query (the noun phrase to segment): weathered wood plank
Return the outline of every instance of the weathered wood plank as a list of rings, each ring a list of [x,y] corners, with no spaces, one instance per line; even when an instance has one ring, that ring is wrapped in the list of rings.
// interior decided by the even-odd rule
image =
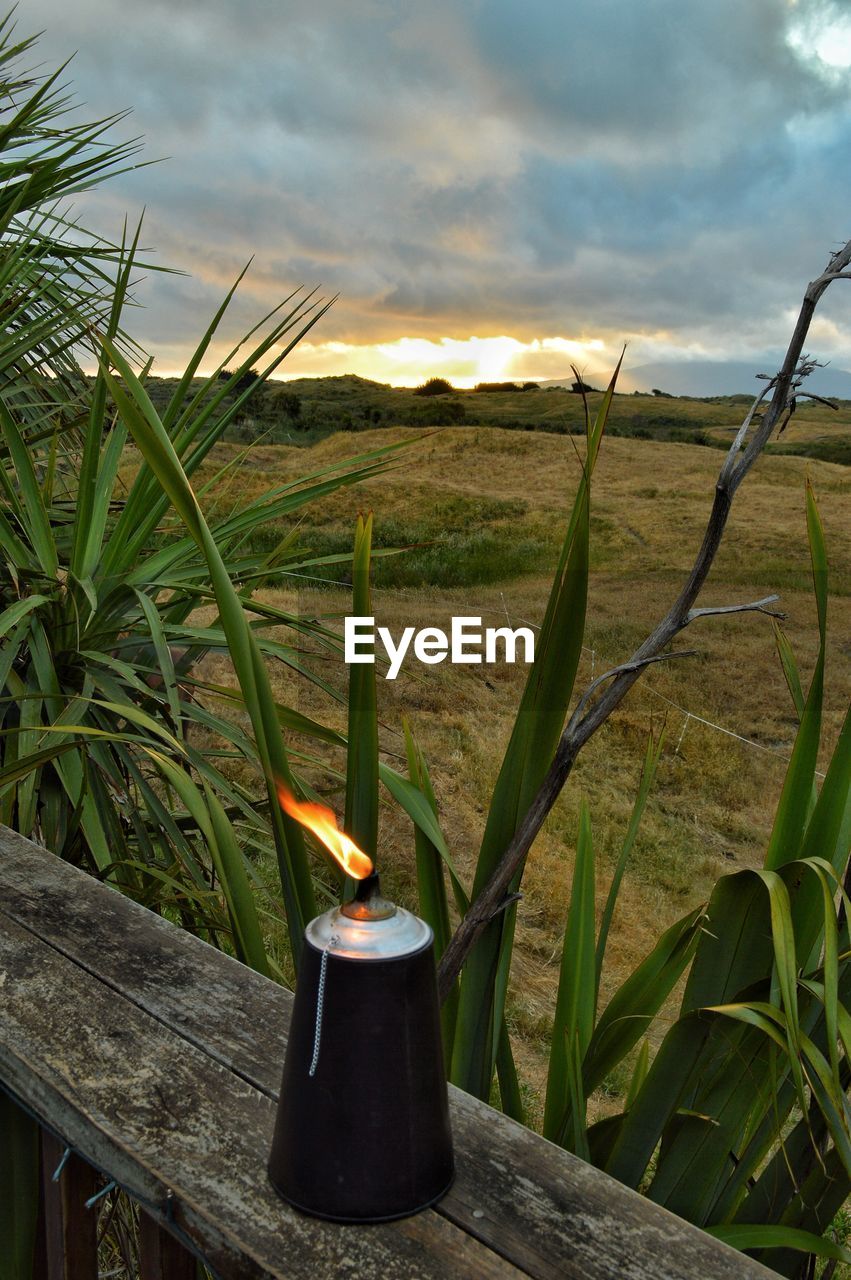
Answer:
[[[97,1212],[86,1208],[86,1201],[97,1192],[97,1174],[93,1168],[73,1153],[66,1158],[59,1178],[55,1182],[53,1176],[65,1156],[65,1144],[43,1129],[41,1138],[42,1158],[42,1179],[47,1280],[97,1280]]]
[[[284,989],[272,986],[277,1000],[272,1025],[252,1023],[250,1011],[258,988],[258,976],[237,961],[207,945],[15,833],[0,826],[0,909],[60,952],[166,1024],[237,1072],[243,1064],[263,1064],[264,1082],[254,1080],[268,1091],[277,1090],[283,1060],[281,1054],[292,997]]]
[[[196,1244],[221,1276],[242,1280],[313,1280],[316,1275],[452,1280],[460,1273],[488,1280],[520,1276],[516,1268],[433,1212],[407,1222],[354,1229],[318,1222],[293,1212],[274,1192],[265,1173],[274,1117],[274,1102],[8,919],[0,927],[0,1078],[38,1115],[49,1120],[87,1160],[116,1179],[159,1221],[165,1221],[164,1200],[169,1189],[174,1195],[176,1225]]]
[[[689,1280],[762,1280],[775,1274],[733,1249],[717,1249],[718,1242],[597,1170],[502,1116],[496,1133],[491,1121],[492,1109],[467,1096],[464,1106],[452,1110],[453,1131],[458,1149],[464,1152],[465,1173],[439,1208],[450,1220],[480,1238],[501,1242],[502,1248],[523,1271],[550,1280]]]
[[[459,1091],[450,1090],[458,1166],[457,1182],[435,1212],[410,1221],[425,1224],[438,1215],[536,1277],[642,1280],[646,1277],[764,1277],[773,1274]],[[82,968],[272,1100],[277,1096],[291,995],[12,833],[0,829],[0,908]]]

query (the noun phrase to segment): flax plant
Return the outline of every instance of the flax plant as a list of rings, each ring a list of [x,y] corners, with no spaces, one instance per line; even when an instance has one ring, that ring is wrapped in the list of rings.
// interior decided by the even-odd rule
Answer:
[[[138,164],[133,162],[141,147],[138,139],[116,142],[110,133],[123,116],[119,114],[94,121],[77,122],[74,103],[62,82],[65,65],[46,77],[27,65],[38,37],[17,40],[11,12],[0,20],[0,153],[3,157],[0,184],[0,295],[3,301],[0,383],[4,404],[13,405],[28,444],[39,445],[52,438],[57,429],[73,430],[85,421],[89,385],[78,361],[80,347],[92,349],[92,324],[110,325],[114,307],[114,286],[122,255],[121,246],[92,233],[73,218],[64,200]],[[138,355],[140,349],[122,332],[122,346]]]
[[[274,777],[290,775],[280,723],[310,729],[307,718],[273,704],[265,662],[275,660],[324,685],[304,664],[305,641],[335,654],[336,637],[256,598],[268,578],[310,568],[293,535],[265,555],[248,550],[253,529],[284,518],[381,468],[383,453],[320,469],[232,511],[217,509],[208,495],[223,473],[194,493],[192,481],[251,396],[326,309],[314,296],[296,292],[260,321],[206,378],[197,377],[238,284],[226,294],[161,417],[155,413],[130,359],[137,350],[122,330],[140,237],[112,246],[69,221],[60,200],[121,169],[137,149],[136,143],[109,145],[102,135],[118,118],[76,125],[58,73],[43,78],[18,69],[34,41],[15,42],[9,19],[0,24],[0,145],[5,173],[0,195],[0,305],[0,782],[0,820],[220,943],[263,972],[271,970],[256,903],[257,875],[243,848],[247,842],[276,849],[287,920],[296,938],[315,907],[312,878],[299,831],[270,803]],[[213,687],[204,678],[204,659],[218,652],[231,659],[242,691]],[[80,345],[88,344],[101,361],[94,379],[79,368]],[[142,459],[127,480],[134,438]],[[233,719],[241,711],[251,723],[251,734]],[[234,393],[254,368],[259,378]]]
[[[553,1023],[543,1125],[544,1135],[738,1248],[753,1250],[782,1275],[798,1275],[802,1253],[851,1263],[851,1253],[824,1234],[851,1191],[851,948],[847,886],[851,840],[851,710],[846,718],[820,789],[816,769],[820,744],[827,628],[827,556],[815,496],[807,485],[806,510],[820,641],[817,661],[806,697],[790,645],[778,628],[777,647],[800,723],[762,869],[721,877],[708,901],[668,928],[601,1010],[600,981],[618,893],[662,751],[662,739],[648,744],[636,800],[598,924],[596,909],[596,868],[591,813],[582,801]],[[517,1111],[517,1088],[503,1040],[484,1017],[465,1021],[463,980],[460,1000],[454,986],[444,1006],[444,1030],[454,1071],[464,1062],[497,1071],[505,1110]],[[447,876],[462,917],[470,905],[441,844],[428,842],[421,828],[415,831],[421,910],[435,930],[439,953],[449,944]],[[632,1066],[623,1112],[588,1125],[589,1097],[615,1069]],[[503,924],[504,959],[494,944],[489,975],[474,971],[494,1009],[504,995],[504,975],[511,962],[510,936]],[[648,1032],[682,976],[687,975],[680,1011],[651,1061]],[[433,813],[437,810],[424,761],[408,731],[409,775]]]
[[[115,246],[85,232],[57,202],[122,168],[137,144],[108,145],[102,135],[117,118],[76,126],[57,74],[45,78],[18,69],[34,41],[14,42],[9,19],[0,24],[0,260],[0,820],[266,973],[281,973],[264,933],[256,849],[276,851],[287,925],[295,939],[314,910],[314,881],[301,837],[272,801],[275,778],[290,776],[282,728],[329,735],[305,716],[272,700],[267,663],[279,662],[337,695],[306,663],[305,647],[335,655],[340,645],[331,632],[260,600],[256,594],[271,579],[310,569],[315,559],[300,552],[293,532],[269,553],[251,552],[251,533],[262,524],[295,518],[304,506],[381,470],[387,450],[322,468],[227,511],[210,497],[223,471],[195,492],[191,485],[225,431],[327,305],[298,290],[259,322],[205,379],[198,375],[237,286],[230,290],[200,341],[163,415],[156,415],[131,360],[140,353],[121,327],[138,253],[139,232]],[[0,1161],[4,1259],[14,1280],[29,1278],[37,1207],[38,1126],[6,1102]],[[231,660],[239,687],[219,686],[206,676],[205,661],[217,653]],[[100,361],[97,376],[84,375],[79,360],[85,347]],[[244,373],[256,369],[259,377],[241,390]]]
[[[490,805],[470,898],[479,895],[543,779],[562,730],[573,691],[584,636],[588,589],[591,491],[592,479],[615,389],[619,364],[593,422],[586,407],[586,449],[581,477],[536,646],[536,658],[529,675]],[[513,1077],[503,1025],[517,905],[510,905],[487,926],[471,955],[461,980],[451,1075],[456,1085],[487,1099],[495,1068],[499,1065],[502,1094],[514,1096]],[[521,865],[508,889],[509,896],[517,892],[522,878]]]
[[[302,571],[310,564],[293,545],[260,555],[243,550],[248,534],[260,524],[294,514],[306,504],[374,472],[382,460],[374,456],[353,467],[336,465],[271,491],[243,508],[206,520],[188,482],[233,418],[234,405],[223,401],[216,374],[184,405],[191,376],[212,334],[212,326],[161,421],[146,418],[136,402],[151,410],[143,388],[109,336],[103,338],[127,381],[103,369],[93,385],[83,453],[43,479],[14,414],[0,401],[0,436],[8,455],[0,476],[6,502],[0,514],[0,541],[5,557],[0,623],[5,637],[0,668],[4,696],[0,774],[0,818],[151,904],[174,906],[188,924],[193,916],[211,938],[232,934],[236,954],[263,971],[269,971],[247,865],[234,824],[276,846],[288,919],[296,937],[314,908],[311,878],[299,832],[288,829],[277,805],[262,804],[233,774],[233,755],[247,763],[260,781],[289,774],[279,720],[272,706],[264,657],[306,672],[299,647],[304,633],[333,650],[335,638],[253,597],[271,572]],[[227,653],[234,664],[254,734],[249,736],[222,711],[223,699],[203,690],[203,659],[215,652]],[[306,325],[303,307],[297,302],[249,355],[253,362],[288,330]],[[125,494],[120,469],[131,427],[144,457]],[[119,411],[104,421],[108,389]],[[213,882],[221,888],[226,914],[221,915]],[[213,617],[199,622],[197,611],[212,607]],[[271,623],[285,634],[282,640],[267,632]]]

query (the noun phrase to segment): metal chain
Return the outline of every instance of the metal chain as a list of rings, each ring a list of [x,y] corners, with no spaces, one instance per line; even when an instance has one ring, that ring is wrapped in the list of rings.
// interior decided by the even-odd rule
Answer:
[[[331,949],[340,941],[339,936],[335,934],[330,939],[322,954],[318,984],[314,1042],[311,1062],[308,1075],[312,1078],[315,1074],[319,1059],[322,1023],[328,956]]]

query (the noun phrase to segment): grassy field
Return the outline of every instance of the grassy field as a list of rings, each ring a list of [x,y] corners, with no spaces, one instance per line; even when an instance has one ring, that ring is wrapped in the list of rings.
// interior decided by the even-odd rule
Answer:
[[[435,397],[419,397],[413,389],[395,388],[350,375],[268,382],[256,392],[231,434],[236,441],[311,445],[335,432],[358,433],[387,426],[496,426],[517,431],[583,435],[584,429],[582,397],[552,385],[530,391],[486,392],[463,390]],[[729,444],[750,402],[748,395],[696,399],[639,394],[616,394],[610,418],[609,436],[698,444],[721,448]],[[769,452],[792,452],[845,464],[851,463],[851,401],[837,402],[837,410],[802,400],[789,429],[769,447]],[[161,407],[176,386],[176,380],[151,378],[148,385],[153,402]],[[599,395],[590,395],[592,407],[599,401]],[[817,374],[813,378],[813,390],[818,391]]]
[[[698,649],[697,656],[652,669],[587,748],[532,853],[524,887],[509,1013],[518,1061],[533,1114],[540,1101],[580,797],[588,796],[603,874],[599,898],[628,819],[647,734],[668,727],[663,760],[616,914],[604,989],[626,974],[665,925],[704,899],[718,874],[761,861],[794,732],[794,720],[767,616],[743,615],[698,622],[680,647]],[[374,509],[377,543],[410,548],[377,566],[374,605],[378,621],[393,628],[448,625],[453,614],[481,615],[485,626],[539,622],[580,465],[574,437],[462,426],[433,431],[391,428],[331,435],[311,447],[257,444],[216,497],[222,509],[321,463],[399,440],[408,441],[390,472],[358,488],[344,491],[309,515],[298,534],[302,545],[322,553],[349,547],[357,510]],[[591,595],[581,684],[626,658],[669,604],[699,543],[721,458],[715,448],[615,437],[605,441],[595,480]],[[804,481],[809,473],[818,495],[832,564],[827,742],[833,744],[851,681],[851,531],[847,519],[851,475],[843,466],[793,457],[764,457],[737,497],[726,538],[701,604],[730,604],[780,592],[789,634],[806,677],[814,664],[816,634],[804,516]],[[471,877],[488,802],[524,680],[523,666],[424,666],[409,660],[394,683],[379,678],[379,708],[388,759],[401,751],[400,718],[407,715],[430,761],[445,832],[459,867]],[[335,566],[324,581],[288,578],[269,594],[278,602],[340,627],[350,603],[344,566]],[[384,809],[379,856],[388,888],[401,900],[415,906],[410,824],[387,804]],[[303,710],[344,729],[344,705],[279,673],[278,690]],[[613,1078],[596,1101],[605,1110],[626,1082]],[[345,688],[345,669],[316,661],[318,670]],[[237,453],[236,445],[221,445],[206,474]],[[265,530],[270,545],[287,530]]]

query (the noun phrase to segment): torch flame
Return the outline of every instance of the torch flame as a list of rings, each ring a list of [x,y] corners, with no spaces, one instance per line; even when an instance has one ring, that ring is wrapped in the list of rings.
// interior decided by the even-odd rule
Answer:
[[[373,862],[355,843],[352,839],[338,828],[336,816],[330,808],[318,803],[299,801],[285,784],[277,781],[277,790],[280,804],[284,811],[317,837],[329,851],[345,872],[354,879],[363,880],[373,872]]]

